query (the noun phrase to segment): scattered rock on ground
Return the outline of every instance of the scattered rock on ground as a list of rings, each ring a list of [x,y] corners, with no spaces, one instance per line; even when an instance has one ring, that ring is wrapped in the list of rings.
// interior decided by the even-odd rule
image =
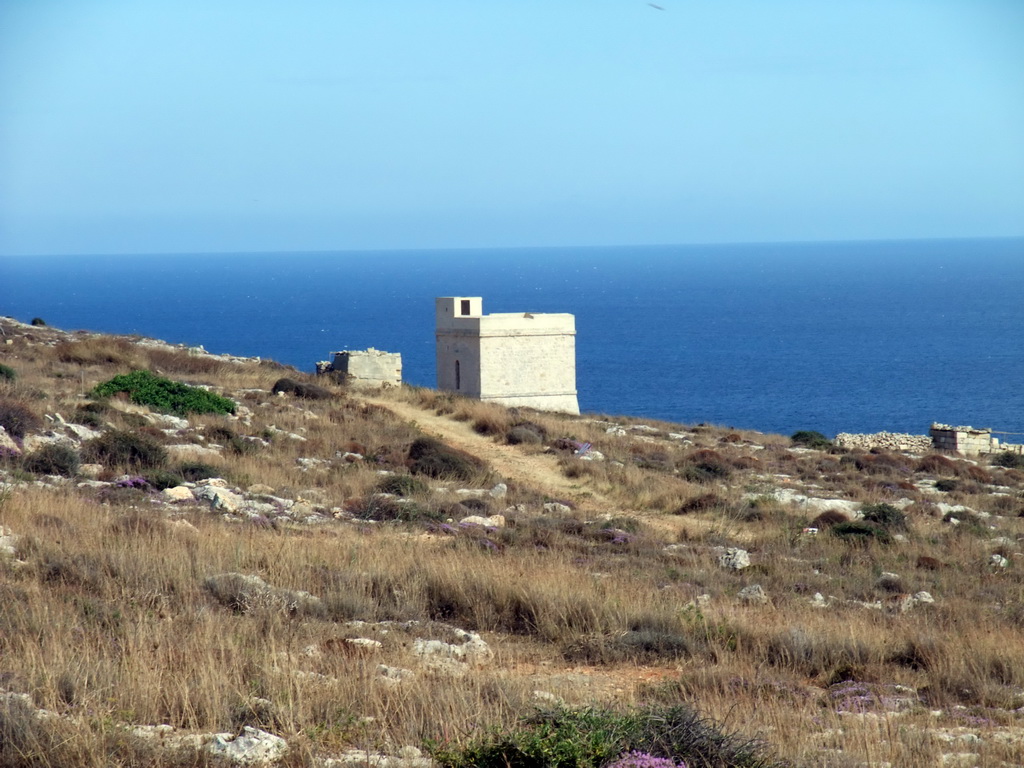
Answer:
[[[719,564],[724,568],[735,570],[740,570],[750,566],[750,560],[749,553],[745,550],[737,548],[729,548],[719,556]]]

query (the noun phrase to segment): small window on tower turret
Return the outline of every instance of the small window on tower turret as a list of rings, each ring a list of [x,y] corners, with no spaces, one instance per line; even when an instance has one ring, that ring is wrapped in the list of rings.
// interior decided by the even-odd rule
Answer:
[[[463,299],[461,302],[461,312],[460,314],[465,316],[469,315],[471,311],[470,306],[471,302],[467,299]]]

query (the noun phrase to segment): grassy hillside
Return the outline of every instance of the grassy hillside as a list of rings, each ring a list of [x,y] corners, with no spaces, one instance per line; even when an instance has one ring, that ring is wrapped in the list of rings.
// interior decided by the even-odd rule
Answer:
[[[505,408],[411,387],[362,392],[265,361],[214,356],[149,340],[67,332],[0,319],[0,695],[0,766],[212,765],[241,760],[231,752],[263,739],[267,761],[290,766],[650,766],[1010,766],[1024,763],[1024,467],[950,455],[850,451],[776,435],[612,417],[571,417]]]

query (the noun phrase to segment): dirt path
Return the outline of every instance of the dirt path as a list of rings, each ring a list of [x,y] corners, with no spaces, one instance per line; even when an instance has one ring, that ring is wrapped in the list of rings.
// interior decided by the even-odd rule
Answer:
[[[378,398],[368,393],[359,393],[355,396],[364,402],[386,408],[404,420],[415,423],[421,431],[487,462],[495,472],[512,482],[539,491],[554,499],[570,500],[581,509],[596,512],[611,512],[614,508],[612,504],[586,483],[585,478],[572,479],[565,477],[558,465],[558,458],[551,454],[527,454],[512,446],[496,443],[493,438],[476,433],[468,422],[458,422],[407,402]]]

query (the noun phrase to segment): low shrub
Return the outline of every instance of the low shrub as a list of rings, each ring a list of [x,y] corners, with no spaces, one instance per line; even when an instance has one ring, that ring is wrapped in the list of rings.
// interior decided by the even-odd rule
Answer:
[[[616,765],[626,768],[676,768],[681,765],[727,768],[767,768],[784,765],[770,756],[764,744],[725,733],[719,726],[703,718],[686,705],[648,706],[626,711],[606,709],[556,709],[525,720],[511,730],[485,735],[463,746],[435,745],[432,750],[433,758],[445,768],[598,768]]]
[[[539,444],[543,443],[547,440],[548,434],[546,428],[539,424],[529,421],[518,421],[512,425],[506,436],[506,440],[510,445],[523,444]]]
[[[471,479],[485,468],[481,461],[470,455],[452,448],[432,438],[419,438],[411,445],[408,456],[410,471],[414,474],[423,474],[436,479],[446,478],[466,481]]]
[[[808,448],[819,449],[823,450],[832,447],[833,443],[824,435],[817,431],[804,431],[796,431],[790,438],[791,442],[796,445]]]
[[[275,394],[291,394],[296,397],[303,399],[314,400],[323,400],[332,398],[332,393],[328,390],[317,385],[301,382],[288,378],[281,378],[273,384],[272,391]]]
[[[72,418],[73,422],[96,429],[100,429],[104,427],[106,423],[100,414],[91,410],[87,410],[82,407],[78,407],[74,413]]]
[[[682,503],[672,514],[683,515],[715,509],[721,509],[727,507],[727,502],[715,493],[707,493],[689,499]]]
[[[365,520],[408,522],[427,521],[439,521],[444,519],[444,514],[439,510],[430,509],[419,504],[405,501],[401,502],[395,499],[377,494],[373,494],[361,499],[354,500],[346,504],[346,508],[356,519]]]
[[[866,545],[873,541],[885,544],[891,543],[892,536],[882,526],[862,521],[848,521],[831,526],[830,533],[839,538],[853,544]]]
[[[58,359],[62,362],[80,365],[113,365],[126,366],[131,364],[135,359],[137,349],[129,342],[125,340],[107,337],[94,337],[70,341],[62,341],[54,347]]]
[[[563,649],[563,657],[568,661],[575,663],[598,664],[617,664],[621,663],[652,664],[661,661],[671,661],[693,656],[696,650],[694,641],[680,633],[653,629],[637,629],[609,636],[595,636],[572,643]]]
[[[876,524],[886,529],[906,530],[907,526],[906,516],[901,510],[887,503],[879,503],[877,504],[865,505],[861,509],[865,521]]]
[[[149,435],[113,430],[83,444],[83,453],[92,462],[124,466],[134,468],[156,468],[162,466],[167,460],[167,450]]]
[[[939,454],[931,454],[919,460],[915,468],[915,472],[931,474],[942,476],[952,476],[957,474],[957,470],[956,463],[947,457]]]
[[[260,443],[252,439],[248,439],[238,434],[231,427],[221,426],[212,426],[205,429],[204,433],[207,438],[215,443],[225,445],[234,455],[247,455],[255,453],[260,448]]]
[[[60,475],[66,477],[73,477],[77,474],[80,463],[79,455],[75,450],[67,446],[58,444],[47,444],[28,454],[23,461],[23,467],[26,471],[41,475]]]
[[[38,327],[44,327],[48,325],[41,317],[35,317],[31,320],[30,325]]]
[[[222,471],[214,466],[201,462],[191,461],[181,463],[177,470],[183,480],[190,482],[198,482],[202,480],[219,477]]]
[[[16,370],[4,364],[0,364],[0,380],[13,381],[17,378]]]
[[[1024,454],[1015,453],[1010,451],[1004,451],[994,456],[991,461],[994,465],[1010,469],[1024,469]]]
[[[181,474],[171,471],[158,469],[147,473],[144,477],[147,484],[158,491],[177,486],[184,482],[184,478]]]
[[[403,497],[407,497],[425,493],[429,488],[427,484],[421,479],[408,475],[396,474],[385,477],[377,485],[377,490],[382,493],[388,493]]]
[[[95,397],[108,397],[121,393],[127,394],[132,402],[181,416],[193,413],[215,413],[226,414],[235,412],[236,404],[231,400],[200,388],[173,381],[158,376],[148,371],[139,370],[117,376],[97,386],[93,391]]]
[[[947,493],[955,491],[959,486],[958,480],[943,478],[935,482],[935,489],[941,492]]]
[[[473,430],[479,434],[491,436],[505,433],[508,426],[507,417],[503,414],[496,414],[486,413],[474,419],[472,426]]]
[[[41,419],[31,410],[19,402],[11,400],[0,400],[0,427],[3,427],[10,436],[20,440],[29,432],[39,429],[42,424]]]
[[[838,510],[830,509],[822,512],[811,521],[810,526],[820,529],[827,529],[839,524],[844,523],[849,521],[848,515]]]

